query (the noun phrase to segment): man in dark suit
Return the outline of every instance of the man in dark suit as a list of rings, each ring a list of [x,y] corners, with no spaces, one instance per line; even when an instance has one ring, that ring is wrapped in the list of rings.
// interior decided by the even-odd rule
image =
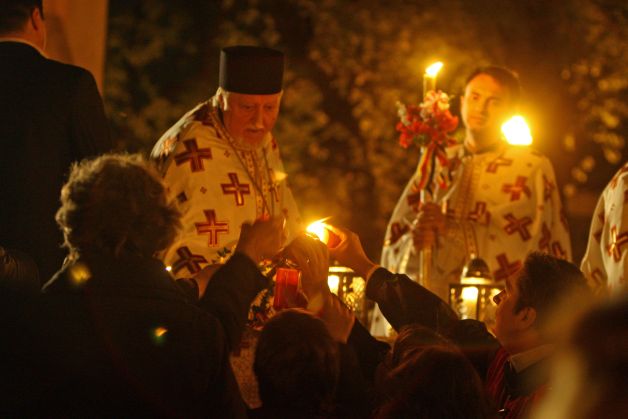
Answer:
[[[465,353],[483,379],[487,393],[504,418],[515,419],[525,417],[547,390],[548,368],[557,338],[550,328],[552,320],[565,313],[557,311],[566,303],[574,304],[591,298],[583,273],[570,262],[543,253],[533,252],[526,257],[522,268],[515,274],[507,278],[505,290],[493,298],[497,304],[496,313],[495,337],[489,332],[484,323],[474,320],[460,320],[444,301],[403,274],[395,274],[374,264],[364,253],[358,236],[347,230],[333,228],[333,232],[341,236],[341,243],[328,251],[341,265],[350,267],[360,276],[367,279],[365,295],[378,304],[387,320],[397,330],[406,325],[415,323],[437,332],[449,340]],[[341,315],[339,310],[329,310],[325,306],[317,311],[331,330],[344,330],[341,338],[354,348],[366,377],[373,377],[376,364],[383,359],[386,348],[368,334],[366,330],[349,316]],[[326,272],[327,260],[312,250],[317,248],[309,245],[310,252],[292,251],[293,259],[303,271],[302,282],[304,290],[318,288],[321,295],[329,294],[326,275],[313,276],[308,272]]]
[[[0,4],[0,219],[0,245],[28,254],[38,266],[40,280],[45,283],[61,265],[65,254],[61,248],[62,236],[53,218],[59,201],[59,191],[72,162],[107,151],[111,148],[109,132],[102,102],[92,75],[84,69],[47,59],[42,51],[46,42],[46,28],[41,0],[3,0]]]

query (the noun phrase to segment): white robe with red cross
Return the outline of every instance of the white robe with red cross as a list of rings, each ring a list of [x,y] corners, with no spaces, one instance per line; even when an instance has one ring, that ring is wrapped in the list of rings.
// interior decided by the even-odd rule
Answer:
[[[432,276],[429,287],[447,302],[450,283],[457,283],[463,268],[472,255],[482,258],[488,265],[496,281],[502,281],[521,267],[526,256],[531,251],[544,251],[565,259],[571,260],[571,247],[568,226],[561,202],[552,165],[546,157],[527,148],[511,146],[501,142],[491,151],[475,154],[468,153],[461,144],[448,148],[448,155],[452,163],[450,186],[446,189],[435,188],[433,202],[441,205],[446,215],[446,232],[440,236],[432,252]],[[415,187],[416,175],[409,182],[394,211],[387,229],[381,264],[393,272],[405,273],[417,280],[421,268],[418,254],[413,246],[411,226],[417,216],[420,194]]]
[[[625,289],[628,276],[628,204],[628,163],[626,163],[615,175],[606,187],[599,199],[592,219],[587,249],[581,264],[581,268],[593,289],[599,291],[609,290],[614,292]]]
[[[185,115],[161,137],[150,156],[158,161],[170,197],[175,200],[182,215],[182,228],[172,244],[162,255],[163,260],[176,278],[193,276],[208,264],[222,263],[233,249],[239,237],[242,223],[270,216],[286,216],[286,232],[289,238],[293,237],[301,228],[298,209],[286,181],[286,176],[276,141],[269,132],[260,145],[256,147],[237,141],[229,135],[222,122],[218,109],[213,107],[209,101],[200,104]]]

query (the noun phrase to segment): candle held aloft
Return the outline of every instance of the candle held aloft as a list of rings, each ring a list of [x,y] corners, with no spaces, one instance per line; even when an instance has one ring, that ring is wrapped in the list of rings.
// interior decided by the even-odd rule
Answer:
[[[436,79],[439,72],[443,68],[443,63],[439,61],[432,64],[426,68],[423,78],[423,98],[430,91],[436,91]]]

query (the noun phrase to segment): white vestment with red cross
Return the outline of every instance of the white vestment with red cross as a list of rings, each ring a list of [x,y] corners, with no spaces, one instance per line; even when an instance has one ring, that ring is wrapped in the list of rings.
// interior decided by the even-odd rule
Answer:
[[[446,214],[446,232],[440,236],[433,250],[431,289],[447,302],[449,283],[459,282],[461,271],[472,255],[485,259],[496,281],[502,281],[520,268],[528,252],[538,250],[571,260],[571,248],[569,232],[552,166],[546,157],[527,148],[511,146],[501,142],[491,151],[475,154],[468,153],[462,145],[451,146],[447,151],[451,161],[451,185],[446,189],[435,188],[433,201],[441,206]],[[416,175],[409,182],[394,211],[387,229],[381,264],[393,272],[405,273],[417,280],[421,268],[418,255],[413,245],[411,227],[417,216],[420,192],[415,187]]]
[[[221,121],[219,110],[206,101],[191,110],[163,135],[154,148],[150,156],[158,161],[171,199],[175,200],[182,215],[182,227],[173,244],[162,255],[163,260],[176,278],[193,276],[208,264],[223,263],[227,254],[232,251],[239,237],[242,223],[270,216],[285,216],[287,238],[293,237],[300,229],[299,213],[291,192],[286,183],[286,177],[276,141],[270,133],[257,148],[237,141],[229,135]]]
[[[606,187],[599,199],[592,219],[587,249],[581,264],[581,268],[593,288],[599,291],[607,289],[614,291],[625,289],[628,275],[628,164],[627,162],[615,175]]]

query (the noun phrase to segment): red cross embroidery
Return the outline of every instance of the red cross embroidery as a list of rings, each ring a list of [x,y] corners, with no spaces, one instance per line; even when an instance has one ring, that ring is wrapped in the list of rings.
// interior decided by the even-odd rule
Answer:
[[[274,136],[271,139],[271,144],[272,150],[276,150],[278,147],[277,142]]]
[[[623,168],[618,171],[612,179],[610,183],[610,188],[613,189],[617,186],[618,181],[622,174],[628,172],[628,165],[625,165]]]
[[[195,223],[196,230],[198,235],[204,234],[208,234],[208,244],[210,247],[214,247],[218,246],[219,233],[229,233],[228,221],[222,221],[218,222],[216,219],[216,215],[215,210],[211,210],[205,210],[203,211],[206,218],[207,222],[199,222]]]
[[[616,226],[612,226],[610,233],[610,242],[607,248],[608,255],[613,257],[615,262],[619,262],[621,258],[622,254],[622,246],[628,242],[628,231],[618,235]]]
[[[560,220],[563,226],[568,233],[569,230],[569,226],[566,213],[564,209],[565,208],[561,208],[560,213]]]
[[[192,253],[187,246],[176,249],[180,258],[172,264],[172,269],[175,274],[179,271],[185,267],[190,273],[195,274],[200,271],[201,268],[200,263],[208,263],[205,257],[201,255],[192,254]]]
[[[389,244],[392,245],[396,243],[403,235],[409,231],[409,226],[407,225],[402,226],[400,223],[396,222],[391,225],[391,232],[389,240]]]
[[[555,184],[548,179],[545,175],[543,175],[544,187],[544,201],[546,202],[550,199],[555,188]]]
[[[483,222],[487,224],[490,222],[490,212],[487,211],[487,204],[484,202],[478,201],[480,202],[476,202],[475,207],[472,211],[468,213],[467,218],[468,220],[482,223]]]
[[[539,241],[539,250],[544,252],[548,252],[552,249],[550,249],[551,236],[551,232],[545,222],[543,222],[542,227],[542,235],[540,240]]]
[[[496,173],[499,167],[502,166],[506,167],[507,166],[511,166],[514,160],[505,158],[503,156],[499,156],[498,158],[488,164],[486,171],[488,173]]]
[[[514,184],[504,184],[502,188],[502,192],[506,193],[511,195],[510,201],[515,201],[520,199],[522,193],[529,197],[531,196],[531,192],[527,185],[526,186],[527,177],[522,176],[518,176]]]
[[[504,280],[515,273],[520,270],[522,266],[522,263],[519,259],[511,263],[508,262],[506,253],[503,253],[496,256],[497,261],[501,269],[494,271],[494,276],[495,280]]]
[[[203,148],[199,149],[195,139],[189,139],[182,142],[187,150],[179,154],[175,155],[175,161],[177,166],[178,166],[189,161],[191,165],[192,172],[204,171],[203,159],[212,159],[212,153],[210,148]]]
[[[561,245],[559,241],[554,241],[552,244],[552,254],[556,257],[561,259],[565,259],[567,258],[567,254],[564,250]]]
[[[530,233],[527,228],[528,225],[532,223],[532,219],[529,217],[525,217],[518,219],[511,213],[504,215],[504,217],[509,223],[504,228],[505,232],[509,235],[511,235],[517,232],[520,234],[522,240],[525,241],[529,240],[531,237]]]
[[[230,194],[234,194],[236,206],[244,206],[244,195],[250,195],[250,184],[240,184],[237,174],[232,172],[227,174],[231,182],[227,184],[220,184],[224,195]]]
[[[407,196],[407,202],[410,207],[416,212],[420,211],[419,210],[420,205],[421,201],[420,191],[414,191]]]

